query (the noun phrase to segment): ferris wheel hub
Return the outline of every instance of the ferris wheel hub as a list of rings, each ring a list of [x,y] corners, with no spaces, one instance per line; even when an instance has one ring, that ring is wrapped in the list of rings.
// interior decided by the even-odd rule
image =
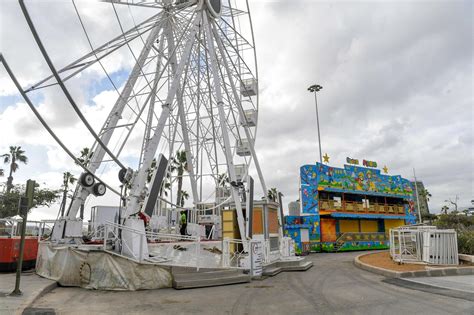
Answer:
[[[212,17],[217,18],[220,16],[222,8],[221,0],[205,0],[207,8],[210,13]]]

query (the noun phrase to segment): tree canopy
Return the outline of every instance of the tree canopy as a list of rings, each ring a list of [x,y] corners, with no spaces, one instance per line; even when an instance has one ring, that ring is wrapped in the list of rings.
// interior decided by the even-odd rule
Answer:
[[[0,218],[8,217],[16,215],[18,212],[18,205],[20,197],[24,195],[25,191],[25,185],[13,185],[9,193],[0,194]],[[36,187],[34,197],[34,204],[33,208],[43,206],[50,206],[56,202],[60,198],[61,194],[61,190],[57,189],[41,188],[39,184],[36,184]]]

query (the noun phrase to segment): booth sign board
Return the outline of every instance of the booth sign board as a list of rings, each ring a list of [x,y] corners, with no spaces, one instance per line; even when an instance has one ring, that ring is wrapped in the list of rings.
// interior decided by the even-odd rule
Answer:
[[[251,259],[251,275],[254,276],[262,276],[263,270],[263,251],[262,242],[260,241],[251,241],[250,243]]]

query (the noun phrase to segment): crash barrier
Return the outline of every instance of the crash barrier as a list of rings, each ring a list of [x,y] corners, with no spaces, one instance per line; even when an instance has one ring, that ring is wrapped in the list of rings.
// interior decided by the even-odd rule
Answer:
[[[440,230],[433,226],[403,226],[398,228],[390,229],[390,254],[393,260],[400,263],[408,262],[411,263],[426,263],[440,265],[458,265],[458,258],[457,235],[455,230]]]

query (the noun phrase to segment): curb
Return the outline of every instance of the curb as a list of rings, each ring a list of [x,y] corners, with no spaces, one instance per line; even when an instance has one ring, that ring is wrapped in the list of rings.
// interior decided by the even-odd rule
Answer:
[[[474,275],[474,267],[465,267],[461,268],[455,267],[435,268],[427,266],[428,270],[414,271],[410,271],[400,272],[373,266],[362,262],[360,259],[360,257],[370,254],[368,252],[363,254],[359,255],[354,258],[354,265],[359,268],[370,272],[382,275],[389,278],[402,278],[436,276],[443,276],[466,275]]]
[[[58,286],[56,281],[54,281],[41,289],[39,293],[36,296],[32,297],[31,301],[29,301],[23,306],[22,304],[21,309],[16,310],[15,314],[22,314],[24,310],[31,307],[33,303],[37,301],[40,298],[54,289]]]

